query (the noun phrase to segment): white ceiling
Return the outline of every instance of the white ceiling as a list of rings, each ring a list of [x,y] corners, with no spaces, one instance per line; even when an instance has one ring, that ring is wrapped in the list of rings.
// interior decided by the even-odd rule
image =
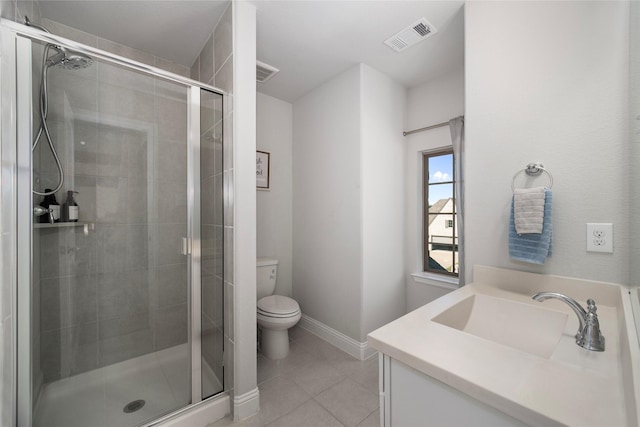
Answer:
[[[385,73],[406,87],[413,87],[462,65],[464,52],[464,31],[463,1],[410,1],[398,0],[376,1],[315,0],[307,1],[278,1],[254,0],[257,10],[257,59],[282,70],[272,80],[257,86],[260,92],[291,102],[348,68],[362,62]],[[77,0],[72,1],[39,0],[42,16],[79,29],[188,66],[193,63],[226,5],[226,1],[210,0],[145,0],[111,1]],[[382,42],[414,22],[424,16],[439,32],[398,54]]]
[[[358,63],[364,63],[388,75],[406,87],[413,87],[462,65],[464,56],[464,22],[462,1],[256,1],[257,13],[257,56],[259,60],[280,69],[280,73],[264,84],[258,84],[258,91],[291,102],[336,75]],[[383,43],[386,39],[415,22],[423,16],[439,30],[436,34],[398,54]]]

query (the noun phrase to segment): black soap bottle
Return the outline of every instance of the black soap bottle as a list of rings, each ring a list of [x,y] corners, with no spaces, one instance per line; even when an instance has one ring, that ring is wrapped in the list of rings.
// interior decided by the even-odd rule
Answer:
[[[43,200],[39,205],[47,209],[51,209],[55,223],[60,221],[61,208],[55,197],[55,194],[51,194],[46,196],[45,196]],[[43,215],[37,218],[40,223],[49,223],[49,215]],[[45,192],[48,193],[52,191],[51,189],[45,189]]]
[[[67,199],[62,207],[61,220],[65,222],[77,222],[79,214],[79,208],[76,202],[75,202],[73,194],[77,194],[79,192],[71,191],[67,191]]]

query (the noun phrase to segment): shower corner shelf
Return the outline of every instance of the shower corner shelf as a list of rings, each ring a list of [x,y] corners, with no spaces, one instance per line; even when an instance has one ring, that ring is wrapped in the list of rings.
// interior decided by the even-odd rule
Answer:
[[[56,223],[52,224],[46,223],[34,223],[33,226],[34,229],[43,229],[56,228],[75,227],[79,227],[87,225],[89,225],[92,223],[84,222],[62,222],[60,223]]]

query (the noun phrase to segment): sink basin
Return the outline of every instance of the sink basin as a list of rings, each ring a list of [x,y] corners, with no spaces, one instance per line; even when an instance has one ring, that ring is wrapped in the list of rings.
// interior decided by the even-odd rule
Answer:
[[[475,294],[450,307],[432,319],[434,322],[504,345],[545,358],[549,358],[556,347],[566,326],[568,315],[516,301],[479,294]]]
[[[640,426],[640,344],[636,329],[640,327],[640,288],[552,275],[546,275],[474,265],[472,282],[405,315],[369,334],[368,339],[370,347],[382,353],[383,368],[396,360],[433,380],[441,382],[462,393],[464,399],[472,398],[512,417],[505,425],[520,424],[533,426]],[[590,351],[576,345],[574,335],[578,328],[578,318],[569,306],[559,301],[535,302],[530,296],[543,291],[554,291],[570,296],[583,305],[591,297],[597,302],[600,327],[607,340],[607,349],[603,352]],[[383,387],[382,391],[387,396],[394,387]],[[638,327],[634,321],[632,304],[637,315]],[[448,397],[438,402],[449,402]],[[488,421],[487,425],[499,424]]]

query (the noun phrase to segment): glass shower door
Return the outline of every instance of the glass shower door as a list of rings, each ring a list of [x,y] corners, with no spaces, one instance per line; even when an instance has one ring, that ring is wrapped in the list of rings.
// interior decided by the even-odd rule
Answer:
[[[201,279],[202,299],[201,303],[202,347],[202,386],[201,390],[203,398],[209,397],[223,390],[223,344],[224,340],[223,311],[224,304],[223,251],[223,233],[224,229],[223,208],[223,174],[222,139],[223,135],[222,96],[205,90],[200,90],[201,103],[200,112],[200,175],[201,203]]]
[[[29,311],[30,337],[30,396],[33,426],[138,426],[222,391],[222,339],[214,331],[222,329],[222,287],[215,285],[222,275],[213,266],[222,254],[222,241],[215,230],[217,206],[222,206],[222,187],[215,177],[221,154],[193,144],[189,139],[189,108],[200,103],[192,98],[195,92],[190,86],[94,57],[84,59],[78,68],[61,61],[60,51],[41,42],[19,39],[18,70],[31,68],[32,127],[30,138],[19,138],[19,144],[32,144],[40,132],[40,136],[31,156],[18,161],[29,165],[32,172],[29,192],[51,193],[60,183],[62,169],[65,179],[57,192],[44,196],[33,193],[31,205],[44,207],[45,214],[31,217],[30,273],[29,302],[19,302],[19,310]],[[190,249],[200,225],[193,227],[194,206],[200,206],[200,198],[207,200],[202,205],[202,216],[213,228],[203,227],[203,276],[193,274],[195,256]],[[203,90],[200,123],[213,127],[221,116],[222,95]],[[211,174],[202,178],[202,197],[188,185],[195,177],[187,164],[198,159],[201,168]],[[193,349],[200,349],[200,321],[207,332],[202,338],[202,379],[194,370]],[[203,285],[202,316],[199,292],[192,291],[202,281],[213,286]],[[29,59],[20,52],[32,45]],[[193,386],[202,384],[202,393],[193,393]],[[18,87],[27,87],[19,82],[29,77],[18,74]]]

